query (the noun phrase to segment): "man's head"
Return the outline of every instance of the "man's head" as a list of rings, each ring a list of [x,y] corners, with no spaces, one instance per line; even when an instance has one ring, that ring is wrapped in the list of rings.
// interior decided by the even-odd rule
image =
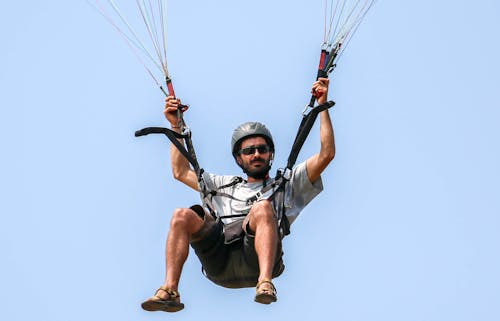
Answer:
[[[263,179],[267,176],[271,166],[274,155],[274,143],[270,132],[265,125],[257,122],[248,122],[241,125],[234,130],[231,143],[232,152],[233,156],[238,164],[248,176],[257,179]]]

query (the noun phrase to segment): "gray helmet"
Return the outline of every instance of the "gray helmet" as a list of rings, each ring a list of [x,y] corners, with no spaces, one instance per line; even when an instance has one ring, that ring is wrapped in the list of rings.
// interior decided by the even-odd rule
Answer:
[[[267,127],[263,124],[258,122],[247,122],[237,127],[234,131],[232,137],[231,144],[231,148],[233,156],[236,157],[242,140],[249,137],[260,136],[265,138],[272,152],[274,152],[274,143],[270,132]]]

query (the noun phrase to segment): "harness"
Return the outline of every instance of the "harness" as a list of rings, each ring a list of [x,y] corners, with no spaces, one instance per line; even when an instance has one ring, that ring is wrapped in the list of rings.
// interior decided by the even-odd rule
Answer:
[[[315,107],[308,105],[302,114],[302,120],[300,124],[288,158],[286,167],[283,169],[278,169],[275,177],[269,182],[258,192],[244,201],[247,205],[251,205],[261,199],[263,195],[272,190],[274,191],[267,199],[275,202],[278,208],[277,212],[280,225],[280,232],[283,237],[290,233],[290,224],[285,214],[284,197],[285,186],[291,180],[292,169],[295,164],[300,151],[319,113],[334,106],[334,101],[329,101]],[[170,129],[162,127],[147,127],[135,132],[135,137],[145,136],[151,134],[164,134],[188,161],[197,175],[200,189],[200,195],[203,203],[209,210],[212,216],[216,216],[212,198],[215,196],[227,197],[235,199],[232,195],[219,191],[222,189],[231,187],[242,182],[244,178],[236,177],[228,184],[221,186],[214,190],[208,189],[203,177],[204,170],[200,166],[197,160],[195,151],[192,142],[190,129],[185,125],[180,112],[180,124],[183,132],[178,133]],[[247,216],[245,214],[232,215],[220,216],[220,218],[230,218]],[[185,140],[183,145],[179,139]],[[310,112],[305,113],[310,108]]]

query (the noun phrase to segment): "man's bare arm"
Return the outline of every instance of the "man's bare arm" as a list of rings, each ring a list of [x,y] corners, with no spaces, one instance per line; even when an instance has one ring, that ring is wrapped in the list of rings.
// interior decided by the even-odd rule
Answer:
[[[309,179],[311,182],[315,182],[333,159],[335,155],[335,148],[334,133],[329,111],[326,110],[320,113],[320,137],[321,147],[319,153],[312,156],[306,162],[306,166]],[[318,104],[322,104],[327,101],[328,87],[329,82],[327,78],[321,78],[313,84],[313,91],[318,97]]]
[[[188,161],[172,143],[171,145],[170,152],[170,156],[171,160],[172,170],[174,178],[197,191],[199,190],[197,174],[190,166]],[[164,114],[167,119],[170,123],[173,131],[180,133],[181,129],[178,125],[179,121],[177,117],[177,109],[180,104],[180,100],[176,99],[170,95],[166,100],[166,105],[164,110]],[[184,143],[182,139],[178,139],[182,144]]]

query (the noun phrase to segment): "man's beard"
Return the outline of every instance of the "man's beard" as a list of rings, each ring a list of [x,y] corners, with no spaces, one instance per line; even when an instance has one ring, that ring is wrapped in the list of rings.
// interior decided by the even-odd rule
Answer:
[[[251,166],[245,165],[241,168],[243,168],[243,172],[249,176],[255,179],[265,179],[268,175],[270,168],[271,170],[270,160],[258,159],[264,162],[263,166],[255,168],[248,168]],[[255,161],[253,162],[257,161],[259,160],[253,160]]]

